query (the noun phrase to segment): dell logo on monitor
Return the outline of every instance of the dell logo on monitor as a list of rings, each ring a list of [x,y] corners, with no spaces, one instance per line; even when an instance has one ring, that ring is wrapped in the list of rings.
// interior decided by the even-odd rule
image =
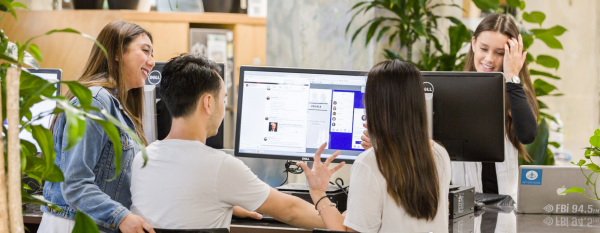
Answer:
[[[307,157],[302,157],[302,160],[304,161],[308,161],[311,159]]]
[[[159,71],[155,70],[148,75],[148,82],[153,85],[156,85],[160,83],[161,79],[161,73]]]
[[[427,94],[433,94],[434,90],[434,89],[433,85],[429,82],[423,82],[424,88],[424,92]]]

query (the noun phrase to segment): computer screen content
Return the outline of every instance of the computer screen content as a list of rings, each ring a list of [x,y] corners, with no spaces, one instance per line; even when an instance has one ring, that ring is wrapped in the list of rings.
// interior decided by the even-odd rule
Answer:
[[[342,154],[337,157],[337,161],[344,161],[351,162],[364,150],[361,145],[361,137],[365,129],[363,125],[366,121],[363,99],[367,77],[365,72],[299,69],[252,67],[241,67],[240,74],[238,109],[235,152],[236,156],[298,160],[311,160],[318,148],[324,143],[329,143],[321,157],[326,158],[340,149]]]

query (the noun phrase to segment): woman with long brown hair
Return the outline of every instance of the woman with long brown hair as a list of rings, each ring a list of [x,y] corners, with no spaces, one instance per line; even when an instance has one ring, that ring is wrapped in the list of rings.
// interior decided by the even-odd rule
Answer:
[[[129,210],[131,203],[130,183],[131,177],[131,161],[139,150],[138,146],[128,134],[119,128],[121,142],[111,141],[99,123],[86,118],[84,137],[70,149],[66,148],[69,129],[66,124],[66,114],[60,114],[55,117],[51,127],[54,137],[54,145],[56,153],[55,164],[60,167],[64,175],[64,182],[59,183],[45,182],[43,196],[62,209],[62,213],[42,206],[43,216],[38,232],[71,232],[74,226],[74,219],[77,211],[82,211],[95,220],[102,232],[143,232],[143,228],[153,233],[153,229],[139,216],[132,214]],[[107,49],[107,57],[98,46],[94,45],[78,82],[89,88],[92,93],[92,106],[109,113],[123,124],[134,130],[139,138],[146,142],[144,135],[142,117],[144,110],[142,88],[148,75],[154,66],[152,38],[151,34],[138,25],[121,21],[115,21],[106,25],[96,39]],[[121,173],[113,180],[116,172],[113,143],[122,143]],[[65,95],[74,104],[79,104],[79,100],[69,92]],[[94,113],[100,117],[100,113]]]
[[[537,135],[537,124],[538,106],[527,65],[525,61],[527,52],[524,52],[524,44],[516,24],[510,16],[501,14],[495,14],[485,17],[475,30],[465,64],[464,71],[491,72],[504,72],[506,84],[505,117],[505,161],[500,163],[484,163],[452,162],[452,183],[461,186],[472,186],[476,188],[476,192],[510,195],[516,202],[518,182],[518,166],[519,156],[529,162],[530,157],[522,144],[528,144],[534,141]]]
[[[431,141],[428,135],[426,114],[424,89],[420,72],[413,64],[397,60],[388,60],[375,65],[369,72],[364,96],[366,117],[373,147],[359,155],[352,166],[350,181],[351,190],[349,194],[347,213],[345,219],[333,206],[325,194],[332,173],[341,167],[343,163],[332,169],[327,168],[332,160],[338,155],[339,151],[327,159],[325,163],[320,163],[320,155],[326,144],[322,145],[315,155],[312,171],[303,163],[299,163],[304,170],[309,183],[311,197],[327,228],[344,231],[377,232],[448,232],[448,209],[447,204],[451,171],[449,155],[443,147]]]

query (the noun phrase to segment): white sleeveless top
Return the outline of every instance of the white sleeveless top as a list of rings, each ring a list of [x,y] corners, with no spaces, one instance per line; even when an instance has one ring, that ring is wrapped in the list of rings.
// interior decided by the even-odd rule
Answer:
[[[505,135],[505,158],[504,162],[495,163],[498,188],[499,194],[510,195],[515,202],[517,202],[518,178],[519,172],[518,167],[519,158],[518,151],[515,147]],[[451,162],[452,166],[452,185],[475,187],[475,191],[478,193],[482,193],[482,166],[480,162]]]

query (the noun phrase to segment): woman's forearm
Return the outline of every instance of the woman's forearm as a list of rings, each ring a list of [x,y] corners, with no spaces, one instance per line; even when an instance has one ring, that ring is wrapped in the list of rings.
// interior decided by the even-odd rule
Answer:
[[[311,190],[310,192],[313,203],[315,203],[317,211],[319,211],[322,220],[326,228],[330,230],[343,231],[347,231],[347,227],[343,225],[344,219],[342,215],[335,206],[332,206],[330,201],[328,197],[321,199],[321,198],[326,196],[326,193],[321,191],[315,191]]]

